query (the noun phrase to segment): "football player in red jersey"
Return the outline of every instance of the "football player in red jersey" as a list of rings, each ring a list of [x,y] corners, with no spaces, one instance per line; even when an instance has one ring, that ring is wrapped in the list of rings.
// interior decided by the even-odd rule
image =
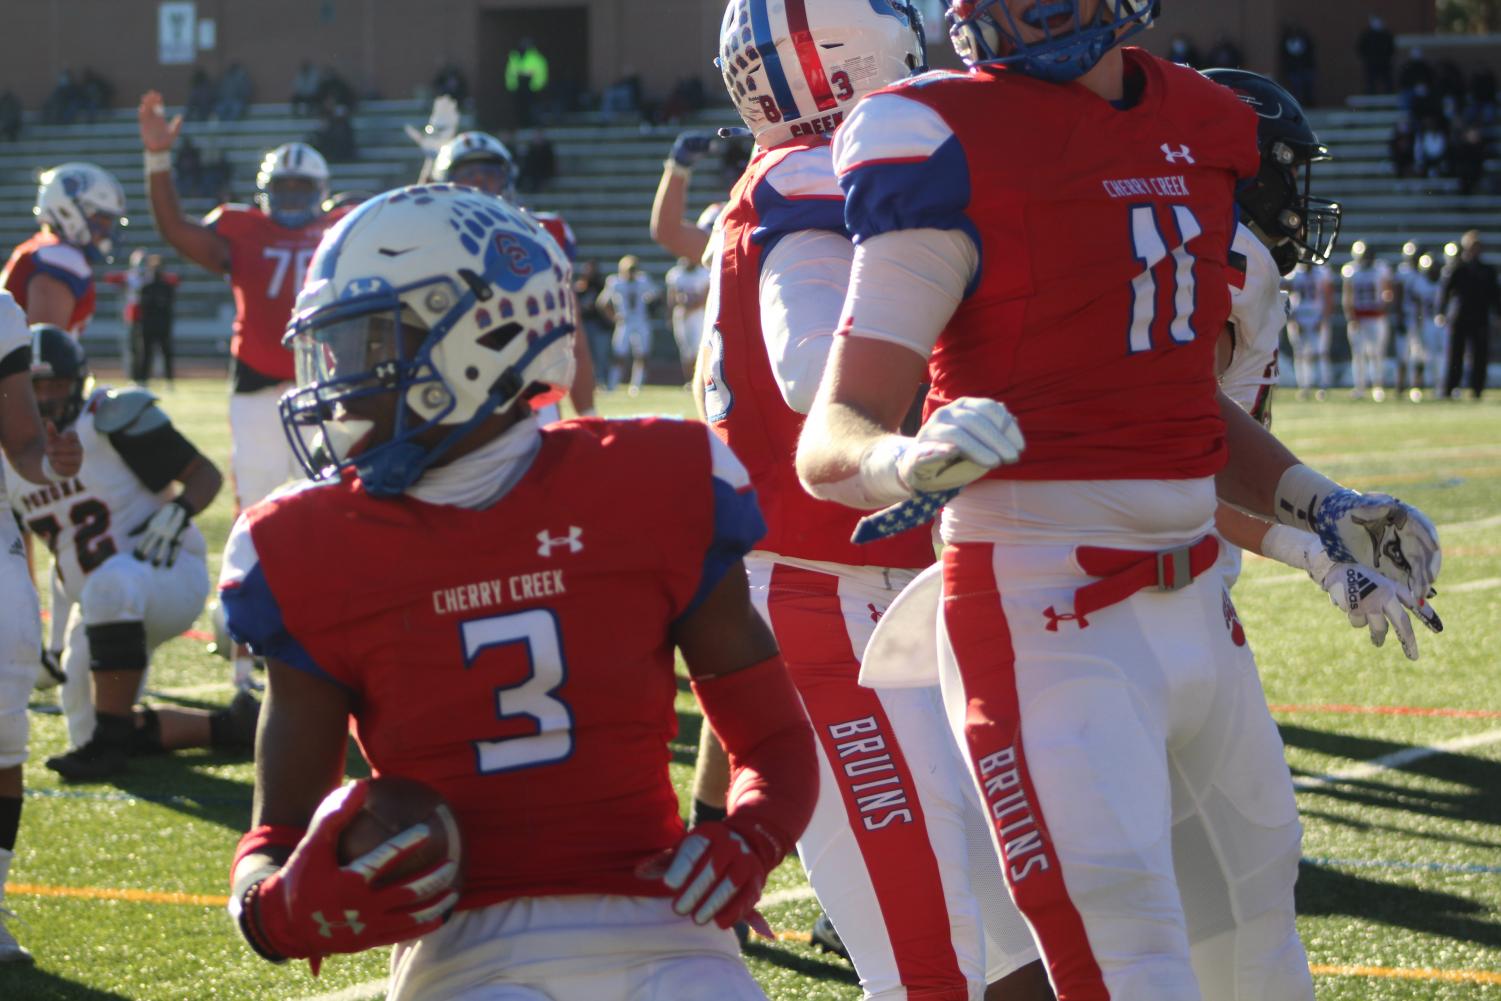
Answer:
[[[46,323],[63,328],[78,338],[92,316],[96,305],[92,263],[107,259],[112,250],[116,226],[124,223],[125,195],[115,176],[92,163],[66,163],[41,173],[34,212],[41,224],[40,231],[16,248],[0,273],[0,287],[9,292],[26,313],[29,323]]]
[[[745,461],[768,523],[768,533],[746,561],[754,601],[771,625],[814,728],[824,780],[817,808],[798,849],[827,918],[814,929],[822,941],[829,921],[856,968],[867,998],[981,998],[1051,998],[1029,931],[1003,893],[995,860],[978,851],[972,868],[968,841],[984,839],[985,817],[950,736],[937,687],[876,692],[858,685],[860,658],[875,625],[902,587],[933,561],[932,535],[922,526],[864,547],[851,541],[859,512],[809,495],[799,483],[793,461],[797,438],[833,340],[853,253],[829,143],[835,127],[867,92],[927,68],[920,15],[907,3],[872,6],[867,0],[795,0],[778,9],[764,0],[732,0],[725,10],[718,63],[757,148],[719,217],[711,267],[711,309],[702,380],[702,408],[717,433]],[[768,115],[764,95],[776,95],[780,104]],[[984,901],[973,892],[976,884],[991,890]]]
[[[26,760],[29,731],[28,699],[38,671],[37,654],[41,650],[40,610],[14,517],[0,517],[0,607],[6,611],[0,617],[0,965],[31,961],[31,956],[5,927],[4,888],[16,845],[23,800],[23,764]],[[72,478],[80,468],[84,451],[76,433],[61,434],[41,419],[31,379],[32,339],[24,313],[10,294],[0,289],[0,448],[9,464],[29,483],[51,488]],[[0,471],[0,502],[7,505],[5,475]],[[15,483],[9,489],[25,490],[25,483]]]
[[[1153,19],[1157,0],[954,0],[950,35],[970,71],[927,75],[867,97],[835,136],[835,158],[856,250],[840,330],[799,446],[798,471],[814,494],[866,509],[899,502],[875,527],[898,529],[944,501],[940,668],[949,717],[993,820],[991,835],[1013,898],[1033,927],[1057,995],[1074,999],[1312,999],[1312,983],[1293,919],[1300,830],[1281,745],[1215,563],[1215,496],[1318,531],[1327,548],[1381,570],[1395,552],[1393,572],[1420,600],[1440,567],[1436,534],[1422,514],[1390,497],[1346,491],[1303,466],[1215,387],[1214,348],[1230,309],[1226,271],[1238,182],[1259,171],[1255,114],[1226,89],[1120,42]],[[927,420],[914,438],[894,433],[925,373],[932,378]]]
[[[172,176],[171,150],[181,127],[181,116],[165,119],[161,94],[150,90],[140,100],[138,113],[152,213],[159,232],[179,253],[213,273],[228,276],[236,307],[231,349],[231,466],[237,511],[250,505],[301,472],[279,425],[275,404],[294,379],[291,355],[280,343],[298,289],[321,235],[341,214],[321,212],[321,203],[328,193],[329,171],[321,154],[302,142],[287,143],[268,152],[257,175],[257,206],[227,204],[216,207],[200,224],[183,216]]]
[[[515,162],[507,147],[492,135],[480,132],[467,132],[456,136],[438,149],[429,172],[431,180],[472,187],[516,205]],[[595,377],[592,356],[583,337],[574,340],[576,373],[568,394],[577,416],[595,416]],[[523,210],[542,227],[558,244],[571,266],[577,261],[577,241],[569,224],[558,213]],[[543,422],[548,423],[561,417],[556,404],[549,404],[540,412]],[[576,295],[573,295],[573,312],[576,317],[579,312]]]
[[[573,371],[568,263],[540,227],[503,201],[454,185],[405,187],[368,201],[324,237],[290,333],[300,384],[280,405],[290,430],[318,425],[331,465],[304,459],[313,478],[244,512],[227,545],[220,590],[231,631],[269,659],[267,698],[259,734],[255,823],[237,852],[231,908],[253,948],[266,958],[318,957],[396,943],[389,998],[496,996],[516,999],[650,997],[713,1001],[763,998],[739,958],[731,923],[749,917],[765,878],[803,831],[817,795],[817,768],[808,724],[771,635],[749,601],[742,557],[765,530],[743,465],[698,422],[574,420],[540,427],[529,399],[564,394]],[[455,809],[469,859],[461,888],[450,865],[385,884],[381,877],[424,843],[420,828],[393,837],[385,864],[339,866],[334,846],[359,802],[315,817],[315,807],[340,780],[349,718],[373,771],[432,784]],[[684,831],[668,772],[668,739],[676,729],[673,648],[682,651],[694,690],[735,765],[727,818]]]

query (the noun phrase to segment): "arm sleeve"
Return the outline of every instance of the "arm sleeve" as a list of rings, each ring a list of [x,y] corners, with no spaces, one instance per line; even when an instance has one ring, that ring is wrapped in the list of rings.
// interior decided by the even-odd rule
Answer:
[[[201,454],[172,424],[168,423],[143,434],[131,434],[128,429],[108,435],[110,442],[125,463],[142,483],[152,492],[159,492],[179,477],[191,461]]]
[[[811,407],[840,317],[840,311],[847,289],[854,249],[845,235],[826,231],[811,230],[790,234],[763,257],[759,294],[763,336],[782,397],[791,409],[805,415]]]
[[[839,333],[851,336],[866,337],[907,347],[926,359],[947,322],[964,297],[979,268],[979,255],[971,238],[961,230],[919,229],[879,234],[857,245]]]
[[[767,532],[748,473],[733,452],[708,427],[704,427],[712,459],[711,484],[713,512],[711,537],[705,551],[697,589],[678,617],[689,615],[703,601],[729,570],[739,562]]]
[[[347,690],[350,687],[320,668],[300,642],[287,630],[279,605],[262,568],[247,518],[242,515],[233,527],[223,555],[219,585],[219,592],[228,631],[233,639],[247,644],[255,654],[274,658]]]

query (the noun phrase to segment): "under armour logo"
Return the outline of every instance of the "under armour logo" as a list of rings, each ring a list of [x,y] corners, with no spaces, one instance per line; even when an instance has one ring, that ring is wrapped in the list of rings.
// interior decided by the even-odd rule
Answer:
[[[318,925],[318,933],[322,938],[334,938],[334,929],[341,928],[346,928],[354,935],[359,936],[367,926],[358,920],[360,913],[356,910],[345,910],[343,914],[345,921],[328,921],[323,915],[321,911],[313,912],[311,916]]]
[[[879,623],[882,616],[882,611],[876,607],[873,603],[868,603],[867,608],[869,612],[872,623]]]
[[[1226,627],[1235,646],[1240,647],[1245,646],[1246,640],[1243,628],[1227,591],[1222,591],[1222,608]]]
[[[1169,144],[1163,143],[1160,148],[1169,164],[1180,160],[1188,164],[1195,164],[1196,162],[1189,148],[1185,145],[1180,145],[1177,150],[1173,150]]]
[[[1080,629],[1087,628],[1089,623],[1083,614],[1071,613],[1058,614],[1053,606],[1049,606],[1042,612],[1048,619],[1046,630],[1052,632],[1058,632],[1059,622],[1076,621]]]
[[[566,545],[570,553],[578,553],[584,548],[580,540],[582,532],[581,528],[577,526],[570,526],[567,536],[550,536],[546,530],[539,531],[536,536],[539,543],[537,550],[538,555],[544,557],[550,557],[554,547]]]
[[[9,555],[19,557],[24,555],[24,545],[20,539],[16,538],[11,542],[9,549]]]

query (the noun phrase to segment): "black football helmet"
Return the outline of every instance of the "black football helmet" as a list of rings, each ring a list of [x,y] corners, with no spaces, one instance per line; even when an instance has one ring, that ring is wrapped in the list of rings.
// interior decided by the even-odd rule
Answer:
[[[1209,69],[1202,72],[1207,78],[1227,87],[1258,114],[1258,145],[1261,155],[1261,168],[1255,179],[1242,185],[1236,198],[1246,222],[1266,241],[1281,272],[1288,275],[1298,262],[1327,263],[1340,229],[1341,209],[1338,203],[1310,195],[1312,164],[1330,158],[1329,149],[1319,141],[1298,101],[1283,87],[1263,75],[1239,69]]]
[[[80,343],[62,328],[49,324],[34,324],[30,329],[32,336],[32,355],[31,376],[34,383],[41,380],[71,380],[71,387],[66,397],[59,400],[37,400],[41,417],[50,421],[60,430],[70,426],[82,411],[85,395],[85,385],[89,376],[85,354]]]

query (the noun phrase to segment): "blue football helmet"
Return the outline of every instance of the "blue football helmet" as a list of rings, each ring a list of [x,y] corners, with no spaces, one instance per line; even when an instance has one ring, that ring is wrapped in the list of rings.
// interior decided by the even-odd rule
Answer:
[[[376,496],[399,495],[482,421],[517,404],[561,398],[571,384],[574,371],[571,270],[555,242],[523,212],[476,189],[432,183],[394,190],[365,201],[325,235],[314,257],[284,342],[294,353],[298,385],[279,401],[283,429],[305,470],[316,480],[353,468],[367,491]]]
[[[1159,12],[1160,0],[1098,0],[1094,15],[1086,20],[1080,11],[1092,0],[1038,0],[1019,15],[1014,15],[1006,0],[951,0],[947,16],[951,43],[967,65],[1007,65],[1029,76],[1057,83],[1072,81],[1092,69],[1108,50],[1150,25]]]

